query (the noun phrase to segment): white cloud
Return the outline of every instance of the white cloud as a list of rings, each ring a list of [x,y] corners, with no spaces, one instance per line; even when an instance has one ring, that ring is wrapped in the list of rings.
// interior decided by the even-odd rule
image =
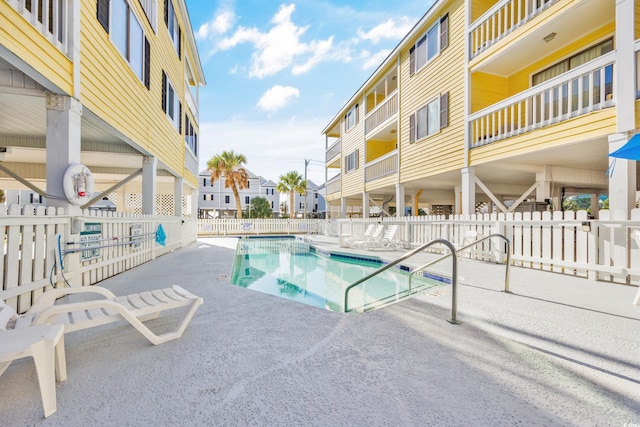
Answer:
[[[299,89],[289,86],[284,86],[276,85],[265,92],[257,103],[257,107],[262,110],[268,112],[273,112],[284,107],[295,98],[299,98]]]
[[[204,40],[214,36],[226,33],[233,25],[236,19],[236,16],[233,10],[229,9],[225,9],[217,11],[212,20],[206,23],[202,24],[196,33],[196,38],[199,40]]]
[[[322,119],[299,120],[295,119],[285,120],[248,121],[239,119],[216,122],[205,122],[200,124],[200,170],[204,170],[209,159],[225,150],[232,150],[247,155],[247,167],[250,171],[267,179],[277,182],[280,175],[292,170],[304,174],[304,159],[313,159],[308,168],[308,178],[318,185],[324,182],[324,172],[325,140],[320,131],[326,126],[326,121]]]
[[[358,31],[358,36],[363,40],[367,40],[374,44],[378,43],[384,39],[400,40],[403,37],[410,31],[413,26],[408,17],[400,17],[397,21],[391,18],[366,32],[360,29]]]
[[[291,66],[293,74],[300,74],[308,71],[316,65],[326,59],[331,49],[333,38],[331,37],[326,40],[313,40],[307,44],[301,40],[309,26],[301,27],[292,22],[291,17],[295,9],[295,4],[282,5],[270,22],[274,25],[266,32],[262,32],[256,28],[239,27],[233,34],[221,40],[217,47],[222,50],[228,50],[242,43],[251,43],[255,47],[252,56],[252,62],[249,72],[250,77],[262,78],[273,75]],[[299,64],[295,62],[299,60],[303,62]]]
[[[363,59],[362,65],[362,69],[364,70],[376,67],[380,65],[387,57],[391,51],[390,49],[384,49],[372,55],[366,50],[362,51],[361,55],[361,59]]]

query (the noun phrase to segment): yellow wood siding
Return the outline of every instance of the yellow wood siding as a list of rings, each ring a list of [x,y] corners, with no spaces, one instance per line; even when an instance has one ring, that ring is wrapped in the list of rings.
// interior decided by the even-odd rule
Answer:
[[[640,100],[636,100],[635,105],[635,120],[636,126],[635,124],[636,129],[640,128]]]
[[[400,182],[406,182],[458,169],[464,166],[464,132],[465,120],[463,115],[465,94],[464,85],[464,1],[457,0],[444,5],[437,18],[425,26],[425,30],[442,16],[449,12],[449,46],[423,68],[410,77],[409,72],[409,46],[401,54],[401,96],[400,100],[401,122],[401,133]],[[449,125],[437,133],[413,143],[409,143],[409,116],[427,103],[446,92],[449,92]]]
[[[395,184],[397,181],[397,177],[394,175],[390,175],[385,177],[374,180],[370,182],[366,182],[365,191],[374,191],[380,189],[385,189],[388,193],[390,188],[394,188]],[[394,193],[395,189],[390,191]]]
[[[491,0],[474,0],[470,2],[471,6],[471,22],[474,22],[495,4],[498,2]]]
[[[3,1],[0,5],[0,44],[32,67],[68,95],[73,95],[73,65],[70,59],[54,46],[37,30],[7,3]]]
[[[356,102],[349,107],[350,108],[357,103],[359,104],[358,112],[359,118],[358,123],[347,132],[344,128],[344,116],[341,125],[342,136],[342,150],[340,159],[342,170],[342,196],[345,197],[355,195],[363,192],[364,172],[364,111],[363,98],[359,98]],[[345,167],[345,156],[349,155],[357,149],[359,150],[358,168],[357,169],[346,172]]]
[[[640,38],[640,5],[637,0],[635,3],[635,38],[638,39]]]
[[[157,35],[152,31],[138,2],[130,2],[135,11],[151,47],[150,68],[150,90],[147,89],[111,41],[109,36],[96,19],[96,2],[92,0],[82,0],[82,17],[81,74],[82,78],[81,99],[83,105],[134,142],[150,152],[171,169],[180,175],[184,174],[185,143],[182,130],[178,131],[162,109],[162,70],[166,73],[182,105],[183,116],[187,109],[184,97],[184,65],[179,59],[163,20],[162,1],[158,2],[160,8]],[[185,177],[190,184],[198,185],[198,178],[189,174]]]
[[[366,161],[367,163],[372,161],[394,150],[396,146],[396,142],[394,141],[389,142],[385,141],[371,141],[367,141],[366,150]]]
[[[472,73],[471,80],[471,113],[475,112],[501,101],[509,96],[509,80],[506,78],[485,73],[480,72]]]
[[[608,108],[603,110],[575,118],[562,123],[546,127],[542,129],[473,149],[470,152],[470,165],[475,165],[552,148],[560,146],[573,144],[599,137],[603,137],[616,132],[616,108]]]

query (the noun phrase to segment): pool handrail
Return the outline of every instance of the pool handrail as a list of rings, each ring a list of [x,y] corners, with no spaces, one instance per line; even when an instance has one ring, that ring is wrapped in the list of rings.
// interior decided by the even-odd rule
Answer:
[[[350,290],[354,287],[364,282],[399,263],[421,252],[425,249],[437,243],[441,243],[448,247],[450,251],[450,255],[456,252],[456,250],[453,244],[447,240],[443,239],[436,239],[422,245],[415,249],[403,255],[394,261],[378,269],[372,273],[360,279],[347,287],[344,294],[344,312],[348,312],[348,295]],[[457,257],[452,257],[452,299],[451,318],[446,320],[453,324],[463,323],[457,319]]]
[[[461,247],[456,250],[456,253],[467,249],[494,237],[499,237],[505,241],[507,246],[506,256],[506,264],[504,288],[504,293],[510,293],[510,261],[511,245],[510,241],[506,236],[499,234],[491,234],[491,235],[480,238],[467,245]],[[439,258],[412,270],[409,276],[408,294],[412,294],[412,277],[417,273],[451,256],[451,252]]]

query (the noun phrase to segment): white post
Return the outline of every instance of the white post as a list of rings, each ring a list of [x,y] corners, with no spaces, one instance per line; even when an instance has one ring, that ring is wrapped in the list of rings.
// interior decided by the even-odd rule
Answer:
[[[183,205],[182,201],[183,197],[183,177],[174,177],[174,216],[179,217],[184,217],[183,210]]]
[[[142,187],[142,214],[156,215],[156,185],[157,179],[156,175],[157,165],[157,159],[154,157],[145,156],[143,160]]]
[[[631,209],[635,207],[636,179],[636,161],[620,159],[610,158],[615,163],[610,172],[609,183],[609,208],[612,220],[627,220]],[[609,136],[609,152],[613,152],[626,144],[628,140],[625,134],[614,134]]]
[[[405,213],[405,200],[404,185],[399,183],[396,183],[396,217],[403,217]]]
[[[475,179],[475,171],[473,167],[469,167],[461,169],[462,179],[462,215],[470,215],[475,213],[475,188],[476,184]]]
[[[367,192],[363,192],[363,209],[362,213],[363,219],[365,219],[369,218],[370,214],[369,203],[369,193]]]

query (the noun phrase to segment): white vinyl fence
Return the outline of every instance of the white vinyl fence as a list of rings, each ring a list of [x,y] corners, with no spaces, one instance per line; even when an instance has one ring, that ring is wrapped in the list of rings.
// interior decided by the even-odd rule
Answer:
[[[93,284],[144,263],[196,240],[197,221],[177,218],[93,211],[86,211],[82,216],[68,216],[54,208],[12,205],[8,209],[0,205],[0,221],[4,243],[3,260],[0,264],[0,298],[21,313],[26,311],[47,288],[63,286],[85,286]],[[166,236],[164,247],[156,242],[156,233],[160,224]],[[66,238],[73,229],[72,239]]]
[[[213,236],[275,234],[297,234],[318,233],[320,226],[320,220],[310,219],[205,219],[200,219],[198,222],[198,235],[204,237]]]

